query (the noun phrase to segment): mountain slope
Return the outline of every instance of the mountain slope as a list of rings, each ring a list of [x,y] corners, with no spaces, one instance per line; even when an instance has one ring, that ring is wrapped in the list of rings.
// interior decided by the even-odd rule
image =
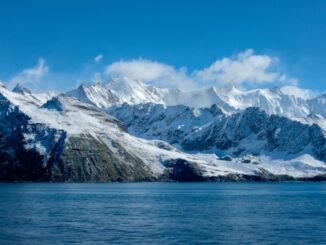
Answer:
[[[132,106],[125,104],[120,107],[113,107],[108,110],[109,113],[122,121],[128,129],[129,133],[148,139],[159,139],[164,140],[176,146],[182,150],[193,152],[213,152],[221,156],[230,155],[235,157],[250,155],[254,156],[261,155],[271,156],[271,158],[280,159],[293,159],[300,155],[308,154],[321,161],[326,163],[326,139],[321,128],[316,125],[309,126],[286,118],[268,114],[257,108],[248,108],[242,112],[229,115],[224,114],[215,104],[210,108],[196,109],[183,106],[177,106],[165,107],[161,105],[149,104],[145,104]]]
[[[112,79],[105,84],[98,83],[89,85],[81,84],[77,89],[64,93],[68,96],[76,98],[81,101],[86,103],[90,103],[100,108],[107,108],[113,105],[118,105],[124,103],[134,104],[145,103],[150,102],[160,104],[164,103],[160,95],[160,89],[147,85],[137,80],[129,79],[131,78],[124,78],[116,79]]]
[[[39,99],[39,95],[22,88],[12,91],[7,90],[4,86],[0,86],[0,180],[5,181],[21,180],[54,181],[132,181],[155,180],[201,181],[246,180],[265,180],[321,178],[326,174],[326,167],[324,161],[324,138],[316,125],[312,127],[277,117],[277,120],[265,113],[251,109],[242,113],[225,114],[217,105],[204,109],[195,109],[184,106],[167,107],[161,104],[140,105],[137,100],[135,107],[142,106],[137,113],[128,104],[116,105],[115,110],[123,109],[122,115],[129,118],[133,125],[139,124],[133,133],[145,128],[146,130],[138,135],[132,135],[127,132],[123,123],[91,102],[83,102],[71,96],[61,95],[50,98],[45,102]],[[275,151],[269,150],[271,136],[263,129],[264,125],[275,125],[281,128],[281,137],[276,137]],[[253,146],[255,142],[258,147],[247,148],[241,152],[242,146],[252,136],[253,141],[248,145]],[[288,137],[299,138],[293,146],[288,142],[281,142]],[[284,153],[283,157],[275,156],[270,152]],[[271,132],[279,132],[276,128],[269,127]],[[230,141],[232,146],[222,149],[224,142],[227,147]],[[225,132],[218,129],[227,124]],[[154,96],[159,90],[149,90]],[[175,148],[160,138],[175,144]],[[254,148],[259,149],[259,155],[255,155]],[[125,99],[129,101],[131,97],[125,95]],[[251,118],[259,118],[258,125],[256,121]],[[223,150],[223,154],[219,154],[218,150]],[[233,154],[230,159],[226,154]],[[222,137],[228,137],[225,142]],[[260,142],[264,143],[262,148]],[[188,153],[182,151],[187,149]],[[289,136],[283,132],[288,132]]]
[[[129,153],[117,144],[115,149],[119,149],[119,153],[114,153],[104,143],[89,132],[85,131],[80,133],[81,128],[72,121],[64,119],[60,113],[68,113],[65,108],[59,113],[51,108],[49,112],[43,108],[33,108],[20,105],[15,105],[2,95],[1,98],[1,114],[0,129],[1,143],[0,150],[1,154],[0,175],[0,180],[56,180],[81,181],[100,180],[104,181],[109,180],[141,180],[150,179],[151,177],[142,161]],[[79,116],[87,116],[86,113],[77,112]],[[111,121],[111,119],[103,115],[103,120]],[[125,160],[126,158],[131,159],[134,164],[129,165],[129,160]],[[12,100],[16,102],[22,98],[17,97]],[[84,107],[85,112],[91,108]],[[69,110],[73,109],[72,105],[69,105]],[[75,116],[76,112],[72,112],[71,116]],[[84,126],[88,127],[87,122],[84,122]],[[91,110],[87,113],[97,113]],[[38,118],[34,113],[40,114]],[[79,103],[74,106],[81,106]]]
[[[182,153],[162,141],[148,141],[131,136],[125,132],[118,121],[95,107],[65,96],[57,97],[40,106],[34,97],[27,96],[1,88],[0,146],[1,159],[0,164],[0,180],[85,181],[132,181],[162,179],[191,180],[190,177],[203,180],[215,175],[222,177],[234,173],[237,179],[241,176],[255,176],[255,170],[248,168],[239,167],[235,168],[215,159],[209,161],[204,157]],[[222,164],[222,168],[211,165],[213,164]],[[211,169],[208,176],[206,169]]]

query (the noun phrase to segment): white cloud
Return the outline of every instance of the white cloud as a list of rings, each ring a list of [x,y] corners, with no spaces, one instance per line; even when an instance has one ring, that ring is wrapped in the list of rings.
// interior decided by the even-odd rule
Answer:
[[[124,76],[129,77],[140,80],[145,82],[149,82],[155,85],[165,87],[178,87],[185,86],[188,88],[194,87],[194,82],[192,78],[188,76],[186,68],[177,69],[172,66],[165,64],[153,61],[142,59],[136,59],[138,60],[125,61],[121,61],[115,62],[110,65],[106,67],[106,73],[111,76]]]
[[[48,66],[46,66],[45,61],[43,58],[39,58],[38,61],[37,65],[34,67],[25,69],[18,73],[17,75],[10,79],[9,84],[9,86],[12,86],[18,83],[23,84],[29,84],[34,85],[40,82],[42,77],[43,77],[48,74],[48,70],[49,70]]]
[[[216,60],[211,66],[195,72],[196,78],[201,81],[219,84],[224,85],[239,85],[248,84],[253,85],[278,82],[287,82],[288,78],[284,75],[279,73],[276,69],[278,60],[274,58],[267,55],[256,55],[252,49],[249,49],[239,54],[234,58],[224,58],[220,60]]]
[[[229,86],[234,85],[241,86],[245,85],[256,86],[271,83],[277,85],[298,85],[298,80],[280,72],[278,59],[267,55],[257,55],[251,48],[231,58],[227,57],[216,61],[211,65],[206,68],[189,73],[186,68],[182,68],[178,69],[166,64],[148,60],[140,59],[135,60],[114,62],[106,68],[106,73],[111,76],[126,76],[164,87],[176,87],[184,89],[192,89],[196,87],[219,86]]]
[[[100,54],[98,55],[94,58],[94,62],[96,63],[100,63],[102,61],[103,57],[103,56],[104,55]]]
[[[284,83],[289,85],[298,86],[299,84],[299,80],[297,78],[293,78],[286,76],[288,75],[283,74],[281,75],[280,75],[278,79],[280,81],[278,82]]]
[[[263,86],[267,84],[274,86],[292,85],[297,86],[299,82],[298,79],[290,77],[282,71],[279,60],[275,57],[259,54],[255,54],[253,50],[249,49],[232,57],[227,57],[217,60],[208,67],[198,70],[188,71],[186,67],[177,68],[170,65],[155,61],[145,59],[123,60],[115,62],[107,66],[104,72],[99,71],[98,65],[78,72],[58,72],[49,74],[49,69],[44,59],[40,58],[36,66],[31,68],[25,69],[10,79],[8,85],[13,86],[18,82],[26,85],[30,85],[37,90],[49,87],[62,87],[67,88],[69,83],[82,81],[91,82],[104,82],[108,80],[108,77],[121,76],[125,76],[143,81],[160,87],[175,88],[179,88],[183,90],[190,90],[198,88],[205,88],[211,86],[229,86],[234,85],[249,88]],[[94,62],[101,62],[104,55],[100,54],[94,58]]]

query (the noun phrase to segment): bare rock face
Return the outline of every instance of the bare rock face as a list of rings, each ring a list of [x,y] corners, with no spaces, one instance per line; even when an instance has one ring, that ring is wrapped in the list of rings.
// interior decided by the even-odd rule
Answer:
[[[230,152],[236,156],[248,154],[252,154],[256,155],[263,152],[297,154],[307,151],[319,160],[326,161],[326,140],[323,132],[321,128],[315,124],[311,125],[303,124],[299,122],[275,115],[269,115],[258,108],[249,108],[240,113],[230,115],[226,115],[214,105],[212,108],[194,109],[183,106],[164,107],[160,105],[148,104],[132,106],[125,104],[120,107],[112,107],[108,112],[115,116],[125,124],[131,134],[149,139],[160,139],[179,146],[182,150],[199,152],[211,149],[215,149],[221,151]]]

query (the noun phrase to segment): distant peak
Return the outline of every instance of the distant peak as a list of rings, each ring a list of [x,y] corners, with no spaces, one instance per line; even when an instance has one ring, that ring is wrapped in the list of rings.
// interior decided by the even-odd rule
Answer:
[[[271,92],[278,93],[282,92],[281,88],[277,86],[275,86],[269,89]]]
[[[218,91],[228,92],[239,93],[243,92],[243,90],[239,87],[235,85],[232,85],[228,86],[214,87],[212,87]]]
[[[31,94],[31,91],[25,87],[20,83],[17,83],[17,84],[13,90],[11,91],[22,94],[27,94],[25,93]]]
[[[78,87],[78,89],[84,89],[87,85],[85,83],[81,83]]]
[[[77,91],[80,91],[78,92],[85,94],[83,93],[87,93],[87,90],[91,88],[93,86],[95,86],[95,84],[91,84],[83,83],[79,85],[77,89]]]

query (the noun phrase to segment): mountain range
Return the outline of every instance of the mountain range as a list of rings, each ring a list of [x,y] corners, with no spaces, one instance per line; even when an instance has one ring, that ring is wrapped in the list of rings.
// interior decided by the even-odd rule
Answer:
[[[11,91],[0,83],[0,181],[114,181],[218,181],[312,180],[322,180],[326,178],[326,94],[316,95],[306,90],[295,87],[279,87],[250,90],[245,90],[234,87],[223,88],[213,87],[193,91],[155,87],[129,77],[112,78],[107,83],[83,84],[73,90],[63,93],[35,93],[19,84]]]

